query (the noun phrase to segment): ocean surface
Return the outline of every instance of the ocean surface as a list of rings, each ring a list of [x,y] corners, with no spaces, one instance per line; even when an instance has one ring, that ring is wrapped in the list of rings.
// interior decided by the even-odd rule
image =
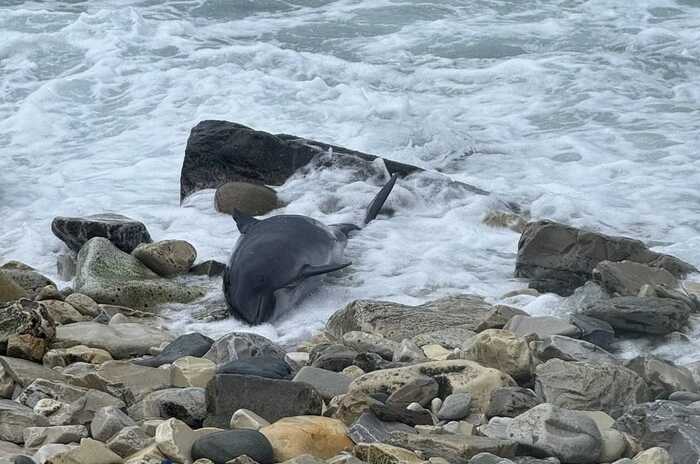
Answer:
[[[535,219],[547,218],[608,233],[633,236],[700,267],[700,0],[580,1],[209,0],[30,1],[0,0],[0,258],[21,260],[56,278],[55,260],[65,247],[49,230],[53,216],[116,212],[144,221],[155,239],[186,239],[196,246],[200,259],[227,260],[238,236],[231,218],[213,211],[213,191],[202,191],[179,205],[179,176],[189,130],[202,119],[225,119],[270,132],[294,134],[411,163],[492,192],[488,198],[463,192],[433,178],[400,183],[390,198],[393,217],[381,217],[350,242],[347,253],[354,266],[328,279],[327,286],[282,320],[251,329],[231,319],[208,324],[192,321],[192,309],[170,306],[166,313],[174,331],[199,330],[214,337],[235,329],[252,330],[286,343],[306,336],[321,328],[330,314],[355,298],[380,298],[415,304],[458,292],[476,293],[496,302],[507,291],[527,286],[512,277],[519,234],[483,225],[482,218],[505,201],[516,202]],[[381,165],[373,176],[343,168],[316,170],[295,176],[276,190],[288,206],[278,212],[307,214],[327,223],[356,221],[381,184]],[[548,295],[508,300],[535,314],[562,314],[562,299]],[[663,346],[656,351],[681,363],[700,359],[698,329],[692,329],[692,342]],[[220,301],[220,281],[213,281],[207,301]]]

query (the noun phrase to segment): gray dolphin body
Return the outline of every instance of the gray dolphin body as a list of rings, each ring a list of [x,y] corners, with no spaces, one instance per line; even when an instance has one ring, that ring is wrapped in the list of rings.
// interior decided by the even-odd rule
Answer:
[[[352,264],[343,260],[343,253],[350,233],[361,228],[352,224],[326,225],[310,217],[299,215],[281,215],[259,220],[236,211],[233,216],[241,235],[235,247],[223,277],[223,289],[229,310],[235,317],[253,325],[269,321],[288,311],[305,296],[320,285],[324,274],[344,268]],[[364,222],[366,224],[376,217],[398,178],[394,174],[390,180],[380,191],[369,206]]]

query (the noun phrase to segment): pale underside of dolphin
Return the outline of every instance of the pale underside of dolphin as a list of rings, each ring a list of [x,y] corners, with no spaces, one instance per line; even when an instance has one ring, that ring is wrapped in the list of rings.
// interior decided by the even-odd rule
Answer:
[[[362,228],[353,224],[326,225],[310,217],[299,215],[278,215],[263,220],[259,220],[235,210],[233,217],[241,234],[223,276],[223,290],[229,310],[233,316],[253,325],[270,321],[289,311],[302,299],[321,284],[323,274],[339,270],[352,264],[343,259],[343,253],[350,233]],[[397,178],[395,173],[368,206],[363,226],[376,217],[394,186]]]

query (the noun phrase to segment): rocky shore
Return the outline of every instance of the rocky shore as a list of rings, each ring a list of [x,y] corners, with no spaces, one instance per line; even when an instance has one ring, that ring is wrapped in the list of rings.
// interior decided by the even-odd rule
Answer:
[[[535,295],[548,292],[570,297],[572,312],[562,317],[533,317],[517,307],[490,304],[479,295],[456,295],[414,306],[371,300],[355,300],[333,314],[320,334],[290,349],[253,333],[232,332],[214,341],[202,333],[172,334],[165,329],[157,310],[162,303],[190,304],[206,294],[200,279],[219,279],[222,263],[198,262],[195,248],[183,240],[153,241],[144,224],[116,214],[76,218],[56,217],[51,230],[73,251],[59,258],[59,272],[73,287],[59,290],[54,282],[23,263],[11,261],[0,266],[0,463],[101,464],[273,464],[396,464],[400,463],[463,464],[687,464],[700,462],[700,364],[682,365],[647,355],[624,361],[616,349],[621,340],[642,338],[657,342],[679,337],[698,316],[700,288],[682,284],[683,277],[697,269],[677,258],[653,252],[637,240],[594,233],[551,222],[500,221],[522,231],[514,273],[530,286],[516,293]],[[278,203],[264,187],[235,186],[246,179],[236,178],[216,200],[220,212],[254,198],[251,208],[272,208]],[[191,176],[188,189],[210,184]]]

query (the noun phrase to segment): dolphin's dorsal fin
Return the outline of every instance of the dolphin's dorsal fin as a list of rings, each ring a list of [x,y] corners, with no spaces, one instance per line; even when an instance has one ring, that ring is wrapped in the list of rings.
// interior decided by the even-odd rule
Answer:
[[[259,220],[251,216],[244,213],[238,209],[234,208],[232,215],[233,218],[236,223],[238,229],[241,234],[245,234],[248,230],[251,227],[259,222]]]
[[[287,284],[283,287],[293,287],[295,286],[305,279],[315,276],[336,271],[344,268],[350,266],[353,262],[348,262],[344,263],[335,263],[324,265],[304,265],[299,272],[299,274]]]

